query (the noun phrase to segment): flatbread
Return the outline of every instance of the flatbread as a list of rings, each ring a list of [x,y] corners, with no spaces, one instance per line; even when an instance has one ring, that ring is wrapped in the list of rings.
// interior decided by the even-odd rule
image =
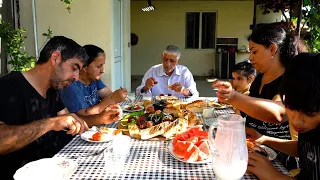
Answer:
[[[171,123],[168,127],[165,128],[165,130],[164,134],[161,135],[163,136],[167,139],[169,139],[177,134],[181,133],[187,130],[188,124],[187,120],[185,119],[179,118],[177,119]]]
[[[163,134],[165,130],[165,129],[168,125],[169,122],[164,122],[157,125],[153,126],[152,127],[140,130],[140,133],[141,139],[146,140]]]
[[[140,131],[139,127],[135,124],[128,124],[128,128],[130,136],[138,139],[141,139],[140,132]]]

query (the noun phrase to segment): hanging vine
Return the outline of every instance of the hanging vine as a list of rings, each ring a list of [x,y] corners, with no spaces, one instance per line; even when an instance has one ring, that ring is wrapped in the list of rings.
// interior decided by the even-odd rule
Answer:
[[[66,8],[70,14],[71,10],[70,12],[71,8],[71,4],[73,3],[73,0],[61,0],[64,4],[65,2]]]

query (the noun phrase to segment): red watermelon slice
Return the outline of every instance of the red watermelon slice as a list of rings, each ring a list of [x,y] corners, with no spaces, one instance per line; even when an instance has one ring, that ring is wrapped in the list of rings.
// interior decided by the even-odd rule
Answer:
[[[185,141],[177,141],[175,145],[173,145],[173,152],[176,156],[180,158],[184,158],[187,153],[194,145],[195,144]]]
[[[187,130],[186,132],[176,135],[172,142],[173,148],[173,153],[178,157],[188,162],[202,161],[203,160],[207,159],[210,155],[210,151],[208,141],[208,132],[203,131],[201,127],[197,126],[196,126]]]
[[[197,146],[194,146],[190,149],[189,150],[185,155],[184,158],[185,161],[189,162],[193,162],[197,161],[200,150],[199,149]]]
[[[200,161],[208,159],[208,155],[207,155],[201,151],[200,151],[198,155],[198,157],[197,161]]]
[[[210,156],[211,152],[210,154],[210,149],[209,145],[208,140],[204,139],[200,145],[198,146],[201,152],[202,152],[208,156]]]

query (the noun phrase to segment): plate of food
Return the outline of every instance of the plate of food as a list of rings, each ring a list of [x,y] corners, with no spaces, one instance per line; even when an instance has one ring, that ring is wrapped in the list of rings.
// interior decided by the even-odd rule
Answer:
[[[249,153],[250,152],[256,152],[264,156],[269,157],[267,158],[271,161],[275,159],[276,159],[277,155],[277,153],[272,149],[268,147],[263,145],[259,145],[255,143],[249,139],[246,140],[246,141]]]
[[[93,130],[87,131],[81,134],[81,139],[85,140],[85,141],[97,143],[108,142],[113,139],[111,138],[116,135],[122,134],[122,130],[121,130],[114,128],[101,127],[99,130]]]
[[[42,179],[51,180],[66,180],[70,178],[73,173],[77,170],[78,166],[77,162],[70,159],[60,158],[55,157],[53,158],[45,158],[27,163],[22,167],[16,171],[13,177],[16,180],[44,180]]]
[[[144,110],[144,106],[138,105],[127,105],[123,107],[123,111],[130,112],[143,111]]]
[[[168,151],[171,156],[176,159],[182,162],[194,164],[205,164],[210,162],[211,156],[208,139],[208,132],[203,131],[202,127],[196,126],[195,126],[182,133],[176,135],[175,138],[168,143]]]

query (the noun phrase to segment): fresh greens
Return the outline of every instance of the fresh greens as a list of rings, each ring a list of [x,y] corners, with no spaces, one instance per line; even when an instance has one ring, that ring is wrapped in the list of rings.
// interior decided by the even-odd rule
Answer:
[[[123,117],[123,119],[127,119],[133,116],[140,116],[144,114],[144,112],[142,111],[136,111],[138,112],[133,112],[128,114]]]

